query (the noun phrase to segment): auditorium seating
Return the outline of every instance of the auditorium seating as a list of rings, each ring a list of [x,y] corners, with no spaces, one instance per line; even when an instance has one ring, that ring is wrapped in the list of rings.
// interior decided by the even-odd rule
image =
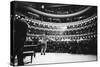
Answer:
[[[23,21],[28,24],[28,28],[26,40],[25,45],[26,52],[23,53],[26,54],[27,54],[32,56],[32,52],[35,57],[35,52],[40,52],[41,46],[39,45],[34,44],[34,42],[33,42],[37,36],[39,38],[41,37],[39,36],[45,33],[51,40],[48,41],[47,53],[48,52],[60,52],[67,53],[84,54],[97,54],[96,51],[97,47],[96,43],[97,45],[97,21],[96,8],[92,8],[87,11],[81,14],[75,16],[63,17],[64,18],[60,17],[59,18],[57,17],[53,17],[49,16],[41,15],[37,13],[36,14],[37,16],[38,14],[38,17],[34,16],[36,12],[31,12],[31,11],[25,14],[23,13],[24,14],[20,13],[16,13],[15,16],[15,18],[20,20]],[[84,8],[81,8],[77,10],[69,10],[65,12],[63,11],[64,9],[61,11],[52,11],[52,9],[48,10],[50,9],[44,9],[42,8],[36,10],[38,10],[42,9],[41,11],[46,13],[55,14],[63,14],[61,15],[65,14],[69,14],[74,13],[81,10],[85,9],[87,7],[82,7]],[[60,10],[61,8],[57,9],[55,10]],[[31,14],[33,13],[34,15]],[[29,51],[32,50],[34,51]],[[30,16],[29,14],[30,12]]]

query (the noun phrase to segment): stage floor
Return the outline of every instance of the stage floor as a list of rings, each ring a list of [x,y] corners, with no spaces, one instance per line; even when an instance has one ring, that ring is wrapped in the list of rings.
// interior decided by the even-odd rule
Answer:
[[[33,57],[32,63],[25,64],[25,65],[29,65],[40,64],[45,64],[58,63],[63,63],[67,62],[65,63],[75,62],[79,62],[92,61],[96,61],[97,60],[97,56],[93,55],[87,55],[79,54],[75,54],[61,53],[46,53],[46,55],[41,55],[40,53],[36,53],[36,57],[35,58]],[[27,56],[24,60],[24,62],[29,62],[30,60],[30,56]]]

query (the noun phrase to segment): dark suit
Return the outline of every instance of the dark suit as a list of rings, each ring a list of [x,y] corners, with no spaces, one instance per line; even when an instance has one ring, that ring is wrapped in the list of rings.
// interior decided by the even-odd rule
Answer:
[[[14,46],[10,48],[13,50],[11,50],[11,54],[13,57],[14,58],[17,54],[18,64],[19,65],[23,65],[24,64],[23,61],[23,50],[22,50],[24,46],[24,44],[26,37],[27,28],[28,28],[27,24],[23,21],[17,19],[17,21],[16,19],[13,23],[13,32],[14,30],[13,35],[13,44],[10,46]],[[11,60],[14,62],[14,59]]]

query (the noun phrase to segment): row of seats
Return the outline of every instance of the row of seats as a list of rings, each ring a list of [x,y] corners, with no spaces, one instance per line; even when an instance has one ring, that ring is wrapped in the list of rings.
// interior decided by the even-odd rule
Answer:
[[[32,28],[28,30],[28,33],[31,34],[41,34],[45,33],[47,35],[62,35],[60,34],[65,35],[76,35],[83,34],[87,33],[96,32],[96,26],[92,26],[87,28],[75,30],[66,31],[68,30],[62,31],[55,31],[57,30],[54,31],[50,30],[52,31],[48,30],[41,30]]]
[[[47,51],[48,52],[55,52],[60,53],[58,52],[65,53],[69,53],[82,54],[96,54],[97,46],[97,41],[95,37],[94,39],[88,40],[83,40],[78,42],[76,41],[63,41],[65,42],[61,41],[48,41],[47,46],[48,44]],[[41,48],[41,46],[37,46],[35,50],[34,48],[34,51],[39,52],[40,52]],[[27,42],[29,41],[25,41]],[[27,43],[27,44],[28,44],[29,43]],[[32,44],[31,43],[31,45],[32,45]]]
[[[23,19],[31,26],[42,28],[53,29],[57,29],[59,27],[55,26],[51,26],[43,24],[42,23],[41,25],[42,21],[39,23],[33,22],[35,21],[30,21],[30,18],[28,22],[28,17],[26,21],[25,19],[27,18],[22,18],[24,17],[20,18],[21,19]],[[67,29],[70,29],[83,27],[90,25],[94,25],[93,24],[95,25],[97,23],[97,19],[96,18],[94,19],[89,21],[85,23],[78,24],[72,25],[67,26]],[[17,18],[21,17],[22,16],[17,16]],[[37,20],[37,22],[38,22],[38,21]]]
[[[52,41],[75,41],[76,40],[77,41],[88,40],[96,38],[96,35],[94,34],[90,34],[92,35],[83,35],[79,36],[81,35],[77,36],[49,36],[48,34],[48,38]],[[26,41],[34,41],[35,36],[31,36],[31,34],[29,37],[29,35],[26,37]],[[41,39],[41,37],[39,36],[36,38]]]
[[[94,24],[94,26],[97,22],[97,19],[95,18],[94,20],[88,21],[88,22],[76,25],[72,25],[67,27],[69,29],[78,28],[90,25]]]

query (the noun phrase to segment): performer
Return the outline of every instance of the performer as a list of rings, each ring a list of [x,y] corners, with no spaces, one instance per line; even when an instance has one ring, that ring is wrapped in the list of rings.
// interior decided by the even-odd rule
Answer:
[[[24,43],[26,38],[26,34],[28,27],[26,23],[25,22],[18,19],[15,19],[13,22],[13,32],[14,30],[13,35],[13,44],[11,46],[11,57],[12,55],[11,61],[13,64],[14,66],[14,59],[16,55],[18,60],[18,65],[24,65],[23,58],[23,53],[22,48],[24,47]]]
[[[44,33],[41,38],[43,39],[40,40],[41,44],[41,55],[45,55],[46,49],[47,51],[47,46],[48,38]]]

